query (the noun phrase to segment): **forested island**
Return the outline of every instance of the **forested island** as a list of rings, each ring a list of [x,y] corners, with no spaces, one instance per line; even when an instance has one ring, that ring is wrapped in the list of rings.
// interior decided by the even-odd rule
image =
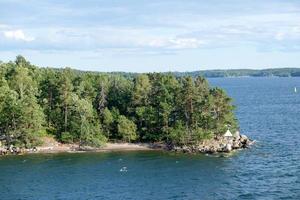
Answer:
[[[216,70],[204,70],[185,72],[168,72],[164,74],[172,73],[177,77],[179,77],[190,76],[194,78],[198,77],[199,76],[207,78],[220,78],[241,77],[300,77],[300,68],[272,68],[268,69],[260,69],[262,70],[254,69],[224,69]],[[138,75],[138,73],[118,72],[113,72],[113,74],[121,74],[121,75],[134,77],[134,76]]]
[[[195,77],[200,76],[208,78],[229,77],[300,77],[300,68],[272,68],[268,69],[263,69],[259,70],[255,69],[238,69],[218,70],[204,70],[200,71],[184,72],[172,72],[177,76],[190,76]]]
[[[137,74],[133,76],[111,73],[84,72],[70,69],[39,68],[31,64],[22,56],[18,56],[14,62],[0,63],[0,147],[4,150],[18,149],[18,151],[35,148],[43,144],[43,137],[51,137],[63,144],[76,144],[80,147],[90,147],[101,148],[108,142],[126,142],[131,143],[135,142],[156,144],[157,143],[163,144],[171,149],[206,152],[226,151],[247,146],[250,140],[238,133],[239,125],[233,111],[232,99],[222,89],[210,87],[206,79],[200,76],[195,77],[189,76],[176,76],[170,73],[153,73]],[[227,130],[234,134],[228,139],[223,136]],[[218,147],[207,147],[217,142]]]

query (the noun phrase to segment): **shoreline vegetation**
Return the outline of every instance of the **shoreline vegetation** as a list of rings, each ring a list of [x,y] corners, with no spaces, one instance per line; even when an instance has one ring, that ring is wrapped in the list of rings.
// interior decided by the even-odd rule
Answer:
[[[61,143],[50,137],[43,137],[44,142],[41,146],[30,148],[22,148],[11,146],[7,148],[0,148],[0,155],[15,155],[32,154],[73,153],[96,152],[111,152],[140,151],[168,151],[172,152],[193,153],[229,153],[236,150],[248,148],[256,142],[251,140],[247,136],[243,135],[237,135],[231,138],[221,137],[204,140],[197,145],[189,146],[171,146],[164,143],[144,143],[112,142],[108,142],[104,145],[100,147],[82,146],[78,144],[69,144]]]
[[[191,71],[183,72],[172,71],[168,72],[161,72],[161,74],[171,74],[177,77],[182,77],[189,76],[193,78],[195,78],[199,76],[206,78],[234,78],[241,77],[239,78],[248,77],[258,78],[261,77],[300,77],[300,68],[270,68],[268,69],[230,69],[208,70]],[[116,75],[121,75],[121,76],[133,78],[143,73],[129,72],[124,72],[120,71],[112,72],[103,72],[89,71],[73,70],[77,73],[87,73],[98,74],[100,73]],[[56,68],[51,68],[54,70],[60,70],[62,69]]]
[[[220,88],[211,87],[205,78],[198,76],[178,76],[168,73],[147,73],[130,76],[125,74],[86,72],[66,68],[64,69],[42,68],[32,65],[22,56],[18,56],[14,62],[0,63],[0,154],[12,154],[38,152],[58,152],[134,150],[161,149],[193,153],[200,152],[204,153],[229,152],[235,149],[246,148],[253,142],[244,135],[240,135],[238,122],[234,113],[235,108],[230,97]],[[116,140],[120,143],[110,143]]]
[[[223,78],[244,77],[300,77],[300,68],[271,68],[269,69],[238,69],[218,70],[206,70],[187,72],[173,72],[174,75],[179,77],[184,76],[190,76],[195,77],[200,76],[208,78]]]

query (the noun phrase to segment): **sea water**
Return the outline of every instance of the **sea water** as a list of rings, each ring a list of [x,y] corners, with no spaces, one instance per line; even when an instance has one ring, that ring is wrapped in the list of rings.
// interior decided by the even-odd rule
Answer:
[[[241,128],[241,132],[258,141],[256,145],[249,149],[239,151],[225,156],[213,155],[193,155],[151,151],[99,153],[65,154],[10,156],[0,157],[0,200],[19,199],[146,199],[261,199],[300,199],[300,94],[294,92],[294,87],[300,87],[300,78],[217,78],[208,80],[212,85],[223,87],[234,100],[234,103],[237,107],[236,112]]]

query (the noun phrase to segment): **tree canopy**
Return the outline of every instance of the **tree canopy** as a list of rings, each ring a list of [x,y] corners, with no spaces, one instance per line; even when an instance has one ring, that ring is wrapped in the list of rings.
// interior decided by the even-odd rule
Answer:
[[[46,68],[40,68],[30,64],[24,57],[18,56],[14,62],[0,63],[0,139],[5,140],[6,143],[24,147],[29,147],[40,144],[39,138],[44,134],[54,135],[59,141],[67,143],[77,143],[81,145],[100,146],[108,140],[117,140],[129,142],[137,141],[144,142],[162,142],[180,145],[197,143],[203,139],[222,134],[228,129],[234,131],[238,129],[238,124],[233,111],[232,99],[221,88],[211,88],[204,77],[181,76],[179,77],[172,74],[154,73],[138,74],[131,76],[113,73],[102,73],[77,71],[69,68],[62,69]]]

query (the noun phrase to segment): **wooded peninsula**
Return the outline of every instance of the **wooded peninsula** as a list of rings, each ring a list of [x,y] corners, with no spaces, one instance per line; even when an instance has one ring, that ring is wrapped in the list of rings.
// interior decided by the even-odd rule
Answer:
[[[197,145],[202,141],[220,137],[227,131],[234,133],[239,129],[238,123],[233,111],[232,99],[222,89],[210,87],[206,79],[200,76],[195,77],[187,76],[175,76],[174,74],[152,73],[138,74],[134,76],[128,76],[120,74],[95,72],[86,72],[69,69],[40,68],[30,64],[23,56],[17,56],[15,62],[1,63],[0,68],[0,140],[3,146],[7,147],[12,146],[27,149],[42,145],[41,137],[50,136],[62,143],[78,144],[82,146],[100,147],[109,141],[161,143],[177,147]]]

